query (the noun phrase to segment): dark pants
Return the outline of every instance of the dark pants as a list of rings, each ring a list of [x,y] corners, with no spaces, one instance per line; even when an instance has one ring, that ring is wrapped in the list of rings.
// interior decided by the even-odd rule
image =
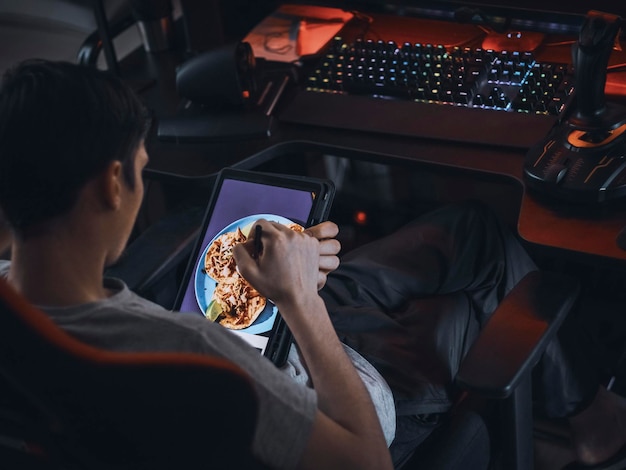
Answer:
[[[398,419],[398,432],[391,450],[395,462],[403,459],[435,428],[427,416],[447,412],[458,394],[452,383],[462,359],[484,324],[502,299],[524,275],[537,268],[516,239],[483,204],[471,202],[447,206],[428,213],[390,235],[354,250],[343,257],[340,267],[330,275],[322,294],[340,339],[366,357],[387,380],[394,394]],[[550,398],[547,413],[553,416],[565,416],[598,385],[586,370],[578,371],[579,378],[571,372],[578,351],[566,351],[556,342],[549,347],[542,369],[545,379],[542,387]],[[564,387],[562,379],[566,375],[572,387]]]

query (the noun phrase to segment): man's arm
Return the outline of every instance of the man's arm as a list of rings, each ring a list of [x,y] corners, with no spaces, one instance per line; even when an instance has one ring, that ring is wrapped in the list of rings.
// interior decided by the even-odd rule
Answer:
[[[311,434],[300,463],[300,468],[383,469],[392,468],[391,460],[375,410],[368,393],[337,337],[323,302],[317,291],[321,273],[325,281],[325,268],[321,268],[321,263],[333,265],[338,262],[329,259],[335,255],[322,255],[322,250],[333,251],[338,245],[326,243],[324,249],[314,234],[294,232],[283,226],[265,221],[260,221],[263,230],[262,243],[263,248],[256,260],[250,256],[252,240],[246,244],[235,247],[234,255],[239,271],[262,294],[273,300],[292,332],[309,370],[310,376],[318,395],[318,409]]]

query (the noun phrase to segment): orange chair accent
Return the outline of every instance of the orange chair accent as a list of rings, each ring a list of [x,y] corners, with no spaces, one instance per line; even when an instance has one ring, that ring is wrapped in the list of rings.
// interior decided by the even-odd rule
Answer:
[[[57,327],[46,315],[23,298],[5,280],[0,278],[0,420],[0,460],[3,468],[31,468],[36,464],[41,468],[121,469],[250,468],[260,467],[249,452],[257,415],[257,400],[251,381],[238,367],[221,358],[182,353],[125,353],[100,350],[78,341]],[[11,461],[15,466],[4,466]]]

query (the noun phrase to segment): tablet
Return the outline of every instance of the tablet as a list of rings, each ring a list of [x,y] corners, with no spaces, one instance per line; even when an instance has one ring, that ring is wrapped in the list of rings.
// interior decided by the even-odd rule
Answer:
[[[286,360],[292,340],[291,334],[276,307],[270,300],[263,297],[239,275],[232,257],[232,245],[244,241],[257,220],[261,218],[286,225],[293,229],[315,225],[327,219],[334,195],[334,186],[330,180],[285,175],[226,168],[219,172],[203,221],[200,233],[192,252],[175,304],[175,310],[203,315],[207,321],[213,321],[240,336],[280,367]]]

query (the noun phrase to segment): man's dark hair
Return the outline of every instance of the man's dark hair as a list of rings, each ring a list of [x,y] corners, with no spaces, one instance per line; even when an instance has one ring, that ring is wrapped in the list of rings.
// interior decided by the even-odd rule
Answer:
[[[85,184],[105,169],[110,162],[117,160],[122,161],[124,178],[130,187],[134,188],[134,156],[144,138],[149,124],[148,113],[134,92],[122,81],[104,71],[65,62],[30,60],[21,63],[6,72],[0,86],[0,207],[18,237],[26,237],[36,233],[42,222],[68,212],[76,202],[78,194]]]

